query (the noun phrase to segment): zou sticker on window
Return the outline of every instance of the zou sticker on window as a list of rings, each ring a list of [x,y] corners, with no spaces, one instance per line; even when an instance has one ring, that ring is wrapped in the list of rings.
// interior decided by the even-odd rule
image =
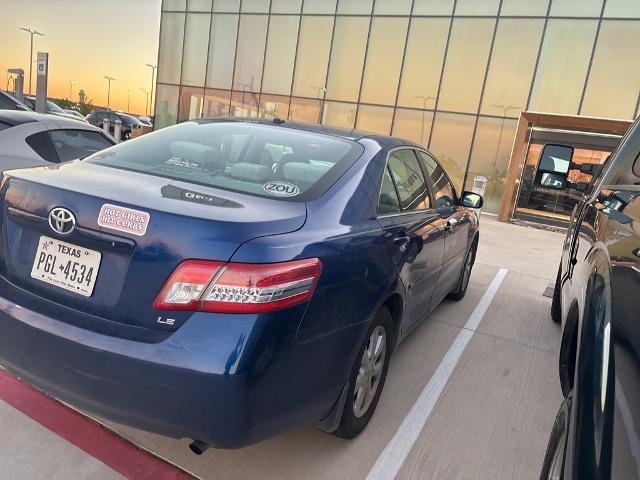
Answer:
[[[299,188],[295,185],[285,182],[275,181],[277,182],[269,182],[263,185],[264,190],[271,195],[282,197],[289,197],[298,195],[300,192]]]
[[[97,222],[99,226],[139,236],[143,236],[146,232],[150,217],[150,213],[110,204],[103,204],[100,211]]]

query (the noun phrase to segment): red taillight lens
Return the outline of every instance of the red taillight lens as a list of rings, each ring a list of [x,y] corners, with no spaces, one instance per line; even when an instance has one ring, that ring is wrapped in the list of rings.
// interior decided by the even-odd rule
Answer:
[[[228,263],[194,260],[187,260],[179,265],[165,284],[154,303],[154,308],[161,310],[186,310],[229,313],[256,313],[269,312],[286,308],[306,301],[311,297],[321,271],[321,263],[318,258],[273,264],[254,264]]]

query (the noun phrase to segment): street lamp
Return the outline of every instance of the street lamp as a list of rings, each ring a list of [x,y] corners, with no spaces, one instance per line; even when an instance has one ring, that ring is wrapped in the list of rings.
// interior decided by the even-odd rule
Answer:
[[[522,107],[510,105],[506,106],[502,104],[493,104],[490,106],[503,110],[503,115],[501,120],[501,124],[499,134],[496,150],[492,166],[492,170],[491,173],[492,175],[496,173],[497,160],[499,155],[499,151],[502,140],[504,129],[505,121],[507,114],[510,110],[520,110]]]
[[[149,95],[149,91],[146,90],[142,88],[139,89],[139,90],[145,93],[146,97],[145,104],[145,115],[148,115],[148,109]]]
[[[70,103],[72,100],[72,91],[74,83],[74,80],[70,80],[69,85],[70,83],[70,88],[69,99]]]
[[[29,33],[30,35],[30,50],[29,73],[29,95],[32,95],[32,75],[33,53],[33,36],[36,35],[45,36],[44,34],[30,28],[18,27],[20,29]]]
[[[132,90],[128,90],[128,98],[127,109],[127,113],[130,113],[130,102]]]
[[[437,98],[433,96],[426,96],[423,95],[419,96],[415,96],[416,99],[423,99],[422,120],[421,126],[420,143],[422,144],[426,143],[424,138],[425,124],[425,113],[427,102],[430,100],[434,100]]]
[[[151,78],[151,88],[150,92],[149,111],[150,116],[153,109],[153,92],[154,84],[155,72],[157,68],[157,66],[152,64],[146,64],[147,67],[151,68],[152,73]]]
[[[104,76],[103,78],[108,80],[108,88],[107,105],[107,109],[110,110],[110,87],[111,81],[115,81],[115,78],[108,76]]]

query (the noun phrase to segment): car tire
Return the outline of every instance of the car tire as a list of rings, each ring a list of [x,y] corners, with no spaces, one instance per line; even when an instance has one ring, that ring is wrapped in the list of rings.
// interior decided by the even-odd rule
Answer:
[[[475,260],[477,245],[475,241],[467,253],[459,279],[455,290],[448,295],[449,298],[455,301],[459,301],[465,296],[469,282],[471,273]]]
[[[345,403],[339,425],[334,434],[339,437],[348,439],[356,437],[363,431],[369,422],[375,410],[384,386],[393,344],[393,323],[391,315],[387,307],[383,306],[378,310],[361,346],[351,372]],[[379,340],[383,342],[381,352],[376,356],[376,346]]]
[[[553,293],[551,308],[551,317],[552,321],[556,323],[560,323],[562,318],[561,299],[561,268],[559,267]]]
[[[562,478],[564,458],[566,446],[567,424],[567,420],[569,415],[570,399],[565,399],[557,414],[547,447],[540,476],[540,480],[559,480]]]

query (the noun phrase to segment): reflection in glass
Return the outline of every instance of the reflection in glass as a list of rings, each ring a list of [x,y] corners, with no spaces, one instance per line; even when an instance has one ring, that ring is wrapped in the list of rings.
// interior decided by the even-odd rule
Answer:
[[[632,119],[640,86],[640,58],[637,54],[637,42],[640,37],[640,22],[634,21],[622,21],[604,20],[601,25],[598,41],[588,82],[585,97],[581,114],[592,116]]]
[[[269,9],[270,0],[242,0],[241,4],[243,13],[268,13]]]
[[[313,100],[293,97],[290,104],[289,117],[291,120],[308,123],[320,123],[322,119],[321,109],[323,103],[319,100]]]
[[[325,102],[322,114],[322,123],[339,128],[353,129],[356,113],[356,105],[352,104],[335,102]]]
[[[289,13],[300,14],[301,8],[302,0],[272,0],[271,7],[271,13]]]
[[[434,125],[433,132],[430,144],[430,149],[442,165],[454,184],[457,191],[461,191],[475,122],[475,116],[468,115],[441,113],[436,113],[434,121]]]
[[[531,83],[544,23],[544,19],[501,19],[498,25],[483,100],[481,112],[494,115],[517,117],[520,111],[525,109]]]
[[[294,60],[296,52],[296,46],[300,16],[295,16],[287,15],[285,16],[271,16],[267,43],[264,73],[262,88],[263,92],[287,95],[291,93],[291,85],[293,73]]]
[[[323,97],[333,28],[333,17],[323,16],[303,16],[300,28],[293,89],[293,95],[308,97]]]
[[[367,56],[362,88],[361,101],[371,103],[393,105],[396,97],[408,22],[408,18],[374,18],[372,22]]]
[[[229,109],[231,93],[232,92],[212,89],[205,89],[205,96],[203,108],[203,117],[224,117],[229,115]]]
[[[159,44],[159,49],[160,55],[158,65],[157,81],[161,82],[178,84],[180,79],[180,68],[182,57],[182,50],[184,31],[185,13],[164,13],[161,17],[161,25],[160,29],[161,33]]]
[[[395,115],[395,119],[393,123],[393,130],[392,135],[412,141],[425,147],[426,148],[429,142],[429,136],[433,119],[434,113],[430,111],[403,109],[397,108]]]
[[[581,95],[590,58],[597,25],[597,20],[571,20],[549,19],[532,94],[531,103],[528,109],[542,112],[576,114]]]
[[[453,23],[449,48],[448,49],[439,103],[439,109],[460,112],[476,112],[479,105],[480,95],[496,19],[479,19],[457,18]]]
[[[289,110],[289,96],[264,95],[260,95],[260,102],[259,117],[274,119],[272,118],[286,119],[288,118]]]
[[[500,0],[457,0],[455,15],[497,15]]]
[[[185,31],[184,50],[187,54],[183,56],[182,73],[181,83],[184,85],[199,86],[204,86],[210,22],[210,15],[197,13],[193,14],[187,14]]]
[[[165,85],[158,83],[157,86],[155,107],[154,126],[155,130],[171,125],[175,124],[177,120],[178,104],[179,87],[171,85]]]
[[[414,0],[413,15],[452,15],[454,0]]]
[[[246,91],[234,91],[231,97],[230,114],[231,116],[246,117],[257,117],[259,112],[259,99],[257,93]]]
[[[178,118],[178,122],[195,118],[199,118],[202,116],[202,112],[204,96],[204,88],[200,87],[187,87],[185,86],[181,88],[179,104]]]
[[[184,11],[186,7],[186,0],[163,0],[162,3],[162,10],[169,10]]]
[[[534,1],[528,0],[503,0],[500,14],[504,16],[509,15],[530,15],[545,16],[548,8],[549,0],[538,0]]]
[[[603,0],[553,0],[551,5],[550,16],[590,17],[599,17],[602,8]]]
[[[517,120],[484,117],[480,116],[478,123],[465,186],[465,190],[471,190],[473,186],[475,177],[482,176],[486,178],[486,183],[484,197],[484,210],[493,213],[498,213],[504,189],[513,140],[517,125]]]
[[[337,17],[336,22],[332,47],[327,88],[327,98],[338,100],[347,100],[352,101],[357,99],[360,85],[370,19],[366,17]]]
[[[636,18],[640,17],[640,3],[636,0],[607,0],[607,1],[604,13],[604,17],[632,18]]]
[[[204,12],[210,12],[212,5],[212,0],[188,0],[187,7],[188,11]]]
[[[376,15],[409,15],[411,8],[411,0],[376,0],[375,4],[374,13]]]
[[[334,14],[336,9],[336,0],[305,0],[303,7],[303,13],[308,14]]]
[[[239,11],[240,5],[240,0],[215,0],[213,3],[213,12],[232,12],[234,13]]]
[[[434,108],[449,27],[451,20],[443,18],[412,18],[411,23],[404,64],[398,101],[398,106],[422,108]]]
[[[372,8],[373,0],[339,0],[338,9],[338,14],[364,14],[368,15],[371,14]]]
[[[381,107],[365,105],[361,105],[357,113],[357,121],[356,128],[359,130],[386,135],[390,135],[391,126],[393,115],[393,108]]]
[[[232,89],[232,80],[235,55],[235,47],[237,31],[238,15],[234,14],[214,14],[212,18],[211,31],[209,43],[209,56],[206,81],[208,87],[213,87],[227,89]]]
[[[257,93],[260,89],[268,17],[261,15],[241,15],[238,37],[233,88],[237,90],[243,90]]]

